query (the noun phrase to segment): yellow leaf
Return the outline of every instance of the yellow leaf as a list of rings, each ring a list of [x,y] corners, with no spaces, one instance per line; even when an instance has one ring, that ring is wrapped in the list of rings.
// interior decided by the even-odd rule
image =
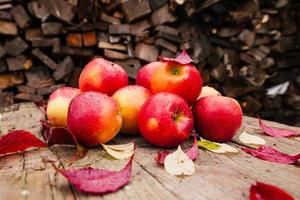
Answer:
[[[103,147],[103,145],[110,148],[111,149],[118,151],[133,151],[134,149],[134,144],[132,141],[131,143],[125,144],[112,145],[108,145],[102,144]]]
[[[245,131],[243,131],[239,136],[239,141],[243,143],[244,144],[248,145],[252,145],[256,146],[265,145],[266,143],[266,141],[262,138],[258,136],[250,134]]]
[[[134,151],[134,143],[127,143],[129,144],[113,145],[108,145],[102,144],[103,147],[109,155],[116,159],[125,159],[129,158],[133,155]]]
[[[238,153],[238,150],[231,146],[225,143],[222,143],[212,142],[208,140],[201,138],[201,141],[198,141],[198,146],[206,149],[213,152],[218,153]]]
[[[198,98],[198,99],[208,96],[221,96],[221,93],[214,88],[209,86],[204,86],[204,88],[203,86],[200,94]]]
[[[178,149],[174,152],[166,156],[164,164],[164,167],[165,169],[169,174],[178,176],[185,175],[192,175],[195,171],[195,166],[193,162],[182,150],[180,146],[178,146]]]
[[[185,2],[185,0],[175,0],[176,3],[180,5],[183,5]]]

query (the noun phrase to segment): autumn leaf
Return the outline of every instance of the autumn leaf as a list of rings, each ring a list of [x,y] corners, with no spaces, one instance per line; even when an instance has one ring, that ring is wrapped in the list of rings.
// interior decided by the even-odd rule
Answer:
[[[209,96],[222,96],[221,93],[214,88],[209,86],[204,86],[204,88],[203,86],[200,94],[198,98],[198,99]]]
[[[273,162],[284,164],[292,164],[296,163],[299,158],[300,160],[300,153],[292,156],[281,152],[268,146],[263,145],[258,148],[259,149],[255,149],[244,147],[242,147],[242,150],[250,154],[255,157],[268,161]]]
[[[176,62],[182,65],[186,65],[192,63],[190,62],[194,62],[190,57],[186,51],[185,49],[181,52],[182,53],[175,58],[173,58],[161,57],[163,56],[159,57],[161,62]]]
[[[158,152],[156,158],[155,158],[158,163],[163,164],[164,164],[164,163],[166,156],[170,154],[171,152],[172,154],[172,152],[168,150],[165,150],[161,152]]]
[[[246,145],[255,146],[253,147],[257,146],[264,145],[266,144],[266,141],[262,138],[258,136],[250,134],[245,131],[243,131],[238,137],[239,141],[242,143]]]
[[[194,140],[193,145],[186,153],[189,158],[194,161],[195,160],[196,160],[199,154],[198,146],[197,141],[196,135],[195,137],[194,135]],[[168,150],[163,150],[165,151],[159,152],[158,153],[156,157],[157,162],[161,164],[164,164],[165,159],[167,155],[168,155],[173,152]]]
[[[118,159],[125,159],[129,158],[133,155],[135,146],[133,142],[130,142],[132,143],[117,145],[111,145],[101,144],[108,154],[112,156],[113,158]]]
[[[264,133],[270,136],[275,137],[288,137],[299,136],[300,134],[300,133],[295,131],[284,129],[277,128],[273,128],[268,126],[260,119],[258,115],[257,114],[258,121],[259,119],[259,124]]]
[[[34,147],[44,147],[48,146],[45,143],[29,132],[22,130],[17,130],[10,132],[0,138],[0,155],[2,155],[10,153],[15,153],[20,151],[24,151],[29,148]]]
[[[192,175],[195,171],[195,166],[193,162],[182,150],[180,145],[179,145],[177,150],[176,151],[172,153],[167,155],[164,162],[164,167],[165,169],[169,174],[178,176],[185,175]]]
[[[88,150],[78,143],[76,138],[74,134],[71,131],[64,127],[55,126],[45,121],[41,121],[42,125],[43,125],[43,129],[42,133],[45,140],[48,145],[48,146],[52,146],[56,144],[62,145],[61,144],[71,145],[75,145],[77,150],[76,154],[74,154],[70,162],[71,164],[75,161],[85,156]]]
[[[194,161],[195,160],[196,160],[199,154],[198,146],[197,141],[197,139],[195,135],[194,137],[194,141],[192,146],[186,153],[186,154],[190,159]]]
[[[89,167],[78,169],[72,169],[66,170],[57,168],[53,163],[55,169],[68,179],[68,180],[78,191],[96,194],[101,194],[106,193],[113,192],[121,188],[129,183],[131,179],[132,173],[132,166],[133,156],[131,158],[124,168],[119,171],[113,171],[101,169],[97,169]]]
[[[250,200],[294,200],[294,198],[289,194],[285,191],[279,188],[272,185],[267,184],[260,182],[256,182],[256,185],[251,185],[250,192]]]
[[[212,142],[201,138],[200,142],[199,140],[198,142],[198,146],[207,150],[217,153],[238,153],[238,150],[231,146],[227,144],[223,143]]]

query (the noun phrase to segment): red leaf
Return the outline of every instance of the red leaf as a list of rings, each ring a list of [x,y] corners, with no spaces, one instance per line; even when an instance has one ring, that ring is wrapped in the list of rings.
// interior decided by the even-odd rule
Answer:
[[[159,152],[157,154],[156,159],[159,164],[164,164],[164,163],[166,156],[170,154],[172,152],[168,150],[163,150],[165,151]]]
[[[198,146],[197,141],[197,139],[195,135],[194,136],[194,141],[193,145],[186,153],[188,157],[192,160],[196,160],[199,154]]]
[[[186,153],[187,156],[192,160],[196,160],[198,156],[199,153],[198,148],[196,136],[194,134],[194,141],[193,145]],[[168,155],[173,152],[167,150],[163,150],[165,151],[159,152],[157,154],[156,159],[159,164],[164,164],[165,159],[167,155]]]
[[[53,165],[57,171],[59,171],[62,175],[66,177],[71,184],[75,186],[78,191],[92,193],[97,194],[101,194],[111,192],[113,192],[126,185],[130,182],[132,169],[132,164],[133,156],[127,164],[122,170],[118,171],[112,171],[100,169],[96,169],[89,167],[84,168],[80,169],[75,169],[67,170],[59,169]]]
[[[9,133],[5,135],[0,138],[0,155],[6,154],[9,153],[14,153],[19,151],[23,151],[31,147],[46,147],[46,144],[35,136],[29,132],[22,130],[17,130],[15,131],[9,132]]]
[[[274,162],[284,164],[292,164],[296,163],[299,158],[300,160],[300,153],[296,155],[292,156],[281,152],[268,146],[263,145],[258,148],[259,149],[255,149],[244,147],[243,146],[242,150],[250,154],[255,157],[272,162]]]
[[[43,129],[42,133],[45,140],[49,146],[52,146],[56,144],[65,144],[76,145],[77,151],[75,155],[74,154],[71,160],[70,163],[71,164],[77,160],[84,157],[86,154],[87,153],[87,149],[83,147],[78,143],[76,138],[74,134],[66,128],[64,127],[60,127],[52,125],[49,123],[45,121],[41,121],[42,125],[43,125]]]
[[[256,185],[251,185],[250,192],[250,200],[294,200],[294,198],[289,194],[285,191],[279,188],[272,185],[267,184],[260,182],[256,182]]]
[[[161,55],[160,60],[162,62],[176,62],[183,65],[191,64],[189,63],[194,62],[189,56],[186,51],[185,49],[181,52],[180,56],[179,54],[176,58],[172,58],[162,57]]]
[[[56,144],[69,144],[74,145],[78,144],[76,138],[72,132],[71,132],[67,129],[68,128],[55,126],[45,121],[41,121],[41,122],[43,126],[43,136],[45,140],[49,146],[52,146]]]
[[[259,122],[259,124],[264,133],[265,133],[270,136],[277,137],[287,137],[296,136],[300,135],[300,133],[295,131],[283,129],[277,128],[273,128],[268,126],[264,124],[262,120],[257,115]]]

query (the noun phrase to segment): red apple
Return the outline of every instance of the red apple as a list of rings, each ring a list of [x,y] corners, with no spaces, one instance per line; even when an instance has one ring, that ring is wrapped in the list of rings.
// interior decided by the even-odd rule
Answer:
[[[194,106],[193,110],[195,119],[195,125],[198,132],[200,136],[208,140],[218,142],[227,142],[231,140],[242,124],[242,111],[240,106],[238,102],[234,99],[229,97],[219,96],[208,96],[199,99]]]
[[[151,92],[151,78],[154,71],[164,63],[160,62],[153,62],[144,66],[138,70],[136,78],[136,84],[144,87],[150,90]]]
[[[82,92],[87,91],[97,91],[106,94],[110,96],[117,90],[122,87],[128,85],[128,75],[120,65],[114,63],[109,61],[102,58],[95,58],[87,64],[83,70],[80,76],[79,81],[79,88]]]
[[[120,129],[122,125],[122,119],[120,114],[119,107],[116,101],[110,97],[104,94],[97,92],[83,92],[72,100],[69,108],[67,124],[70,131],[73,132],[79,143],[85,146],[89,147],[96,146],[102,143],[106,143],[116,136]]]
[[[201,76],[199,72],[194,65],[191,64],[192,60],[188,55],[184,49],[181,54],[175,58],[169,58],[161,57],[160,59],[162,64],[155,68],[150,74],[151,76],[150,80],[151,84],[151,92],[155,94],[161,92],[168,92],[176,94],[180,96],[186,100],[189,105],[191,105],[195,102],[199,95],[201,91],[202,87],[202,80]]]
[[[137,134],[139,133],[137,120],[138,113],[140,110],[142,106],[150,96],[151,94],[149,90],[141,86],[134,85],[130,85],[122,88],[116,91],[112,97],[118,103],[123,121],[122,125],[121,132],[128,134]]]
[[[67,126],[67,117],[69,105],[72,99],[80,93],[80,92],[77,88],[69,87],[63,87],[54,91],[50,96],[47,104],[47,108],[46,111],[47,117],[50,123],[59,126]]]
[[[193,128],[193,116],[188,104],[184,99],[177,95],[170,93],[163,92],[154,95],[149,98],[142,107],[138,115],[138,126],[141,133],[145,140],[152,144],[162,147],[174,147],[182,143],[188,139],[190,135]]]

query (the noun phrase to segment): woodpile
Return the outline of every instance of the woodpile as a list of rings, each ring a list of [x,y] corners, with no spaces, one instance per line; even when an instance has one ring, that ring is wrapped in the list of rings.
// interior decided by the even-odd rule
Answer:
[[[31,101],[38,102],[45,101],[52,91],[64,85],[77,86],[77,81],[83,66],[94,56],[104,57],[114,61],[123,66],[133,81],[139,68],[149,62],[156,61],[160,55],[171,57],[183,49],[187,49],[201,72],[205,84],[213,86],[224,94],[238,99],[246,113],[253,115],[259,113],[262,117],[300,126],[300,23],[300,2],[295,0],[282,0],[266,1],[248,0],[244,1],[216,0],[131,0],[127,1],[115,0],[38,0],[24,1],[0,0],[0,107],[21,101]]]

